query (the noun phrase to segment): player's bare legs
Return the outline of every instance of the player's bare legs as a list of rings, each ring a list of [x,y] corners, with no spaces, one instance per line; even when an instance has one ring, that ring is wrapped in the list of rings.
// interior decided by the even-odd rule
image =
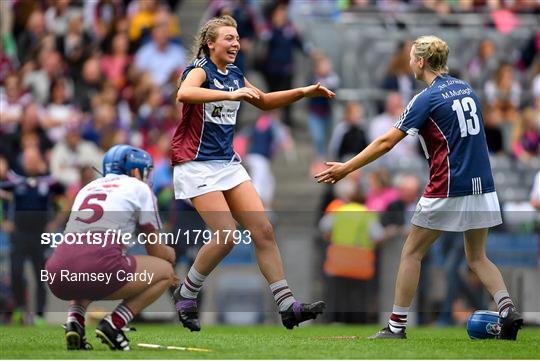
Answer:
[[[198,196],[191,199],[193,204],[197,211],[204,221],[208,228],[215,234],[212,239],[201,247],[194,262],[182,284],[173,292],[173,299],[178,313],[179,319],[183,326],[192,331],[200,331],[200,326],[198,314],[197,296],[206,278],[211,272],[232,249],[234,246],[234,240],[230,237],[231,231],[236,230],[236,223],[230,212],[229,207],[223,193],[219,191],[215,191]],[[232,239],[226,239],[228,237]]]
[[[517,334],[523,323],[522,317],[517,311],[511,299],[502,276],[499,270],[486,256],[485,248],[488,232],[488,228],[469,230],[464,233],[464,241],[466,258],[469,266],[476,274],[493,297],[498,306],[502,324],[500,338],[514,340],[517,338]]]
[[[435,240],[441,235],[442,231],[428,229],[413,225],[402,250],[400,264],[396,280],[394,304],[401,307],[409,307],[416,292],[418,285],[422,260]]]
[[[418,286],[422,260],[435,240],[441,235],[442,231],[424,228],[415,225],[411,225],[411,230],[405,242],[401,255],[400,264],[396,280],[394,303],[392,314],[389,321],[388,326],[369,338],[372,339],[399,338],[404,339],[407,320],[407,315]]]
[[[230,207],[234,217],[244,228],[250,232],[251,238],[254,244],[257,262],[261,272],[269,284],[285,279],[280,252],[274,236],[273,228],[268,219],[265,212],[264,207],[253,185],[249,180],[223,193]]]
[[[281,258],[274,236],[272,227],[267,218],[262,203],[251,182],[247,181],[229,190],[222,192],[211,192],[192,199],[193,204],[207,225],[213,232],[236,230],[235,218],[249,231],[255,246],[257,261],[262,274],[267,279],[283,318],[283,323],[288,328],[292,328],[305,320],[314,318],[324,310],[324,303],[302,304],[296,301],[285,279]],[[201,248],[194,263],[181,287],[174,292],[174,299],[180,320],[183,326],[193,331],[200,331],[197,307],[196,298],[207,276],[230,251],[234,246],[234,239],[230,236],[226,239],[227,233],[223,232]]]
[[[236,230],[236,223],[230,212],[229,206],[223,192],[212,192],[192,198],[192,202],[197,211],[204,221],[207,226],[214,232],[226,231],[228,232]],[[202,246],[198,253],[193,266],[201,275],[208,276],[211,272],[232,249],[234,245],[232,237],[225,242],[226,238],[229,233],[223,232],[212,238],[210,242]]]
[[[149,256],[134,256],[137,263],[135,273],[140,274],[146,272],[153,275],[151,282],[139,280],[130,282],[106,297],[107,300],[114,300],[123,299],[122,303],[116,307],[112,314],[105,317],[96,328],[96,336],[99,338],[112,349],[129,350],[129,341],[123,331],[132,318],[162,295],[168,288],[178,283],[178,279],[175,274],[171,264],[160,258]]]
[[[235,187],[224,192],[227,201],[235,218],[244,228],[250,232],[255,248],[257,262],[262,274],[266,278],[282,317],[282,324],[290,330],[304,321],[315,318],[324,311],[325,305],[322,301],[306,304],[296,301],[285,279],[281,256],[274,235],[273,229],[266,215],[262,202],[251,181],[246,181]]]
[[[500,290],[506,290],[506,286],[499,270],[486,256],[485,247],[488,232],[488,228],[477,229],[464,232],[464,237],[465,251],[467,262],[472,271],[474,271],[490,294],[493,295]]]

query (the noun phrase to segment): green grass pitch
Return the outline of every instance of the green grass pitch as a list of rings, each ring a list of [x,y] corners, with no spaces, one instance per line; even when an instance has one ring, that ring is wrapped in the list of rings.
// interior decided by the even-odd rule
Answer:
[[[110,351],[94,337],[94,327],[87,327],[87,337],[94,347],[94,351],[66,351],[61,326],[32,327],[16,326],[0,326],[0,359],[210,359],[540,359],[540,328],[527,328],[521,331],[517,342],[493,340],[473,341],[468,339],[465,329],[461,327],[449,328],[434,328],[430,327],[412,328],[408,330],[408,340],[367,340],[366,337],[377,331],[378,326],[350,326],[320,325],[306,326],[290,331],[278,326],[252,326],[248,327],[206,326],[200,333],[192,333],[176,325],[168,324],[135,324],[137,331],[126,334],[131,341],[132,351],[128,352]],[[160,350],[142,349],[136,346],[137,342],[213,349],[211,353],[199,353],[171,350]],[[357,338],[333,338],[335,336],[356,336]]]

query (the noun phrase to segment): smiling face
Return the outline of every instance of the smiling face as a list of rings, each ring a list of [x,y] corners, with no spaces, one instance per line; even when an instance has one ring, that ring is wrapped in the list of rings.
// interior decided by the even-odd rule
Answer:
[[[218,29],[218,33],[216,39],[213,41],[208,41],[208,47],[210,50],[210,54],[212,59],[216,65],[227,64],[233,64],[240,49],[239,35],[235,27],[229,26],[223,26]]]

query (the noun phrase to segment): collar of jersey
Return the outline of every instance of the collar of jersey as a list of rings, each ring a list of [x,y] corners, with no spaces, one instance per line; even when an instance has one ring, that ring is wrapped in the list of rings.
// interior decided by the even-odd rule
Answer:
[[[442,80],[448,76],[448,73],[442,73],[444,74],[437,75],[432,82],[428,87],[430,87],[435,84],[435,82],[439,79],[441,79]]]
[[[204,57],[206,58],[209,65],[215,69],[218,74],[223,75],[228,75],[229,71],[229,69],[228,68],[226,73],[224,73],[214,64],[210,58],[211,57]]]

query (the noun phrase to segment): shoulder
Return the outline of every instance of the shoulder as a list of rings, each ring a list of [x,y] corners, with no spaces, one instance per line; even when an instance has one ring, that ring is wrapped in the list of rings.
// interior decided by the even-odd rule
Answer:
[[[433,87],[427,87],[418,93],[412,98],[407,106],[407,110],[414,106],[415,107],[420,107],[428,105],[433,91]]]
[[[203,58],[198,58],[193,60],[184,70],[182,74],[182,80],[185,79],[185,78],[190,71],[196,68],[200,68],[204,70],[207,74],[211,71],[208,63],[208,59],[205,57],[201,57]]]

